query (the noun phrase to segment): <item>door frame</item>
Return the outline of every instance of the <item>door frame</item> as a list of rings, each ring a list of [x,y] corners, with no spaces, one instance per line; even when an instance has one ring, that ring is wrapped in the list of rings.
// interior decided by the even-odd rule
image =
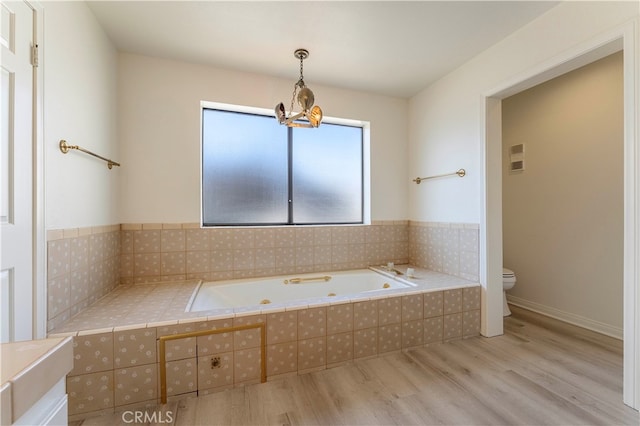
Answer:
[[[32,303],[33,327],[32,335],[34,339],[46,338],[47,332],[46,256],[45,197],[44,174],[45,157],[44,142],[44,47],[43,39],[44,35],[44,8],[40,1],[23,0],[33,11],[34,20],[33,31],[33,39],[38,47],[38,65],[33,67],[33,152],[32,162],[33,166],[33,245],[33,299]]]
[[[485,287],[482,303],[482,334],[488,337],[503,334],[502,301],[502,264],[503,260],[502,241],[502,137],[501,100],[505,98],[621,50],[624,52],[623,78],[624,86],[624,208],[623,337],[623,402],[637,410],[640,406],[640,167],[640,53],[639,19],[634,20],[575,47],[486,91],[481,98],[481,135],[482,141],[481,182],[482,200],[480,232],[480,278]]]

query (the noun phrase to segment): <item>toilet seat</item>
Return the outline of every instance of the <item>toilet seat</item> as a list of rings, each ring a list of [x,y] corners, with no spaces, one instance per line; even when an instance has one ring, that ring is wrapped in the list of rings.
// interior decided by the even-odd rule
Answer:
[[[503,268],[503,278],[511,278],[515,277],[515,273],[509,269]]]

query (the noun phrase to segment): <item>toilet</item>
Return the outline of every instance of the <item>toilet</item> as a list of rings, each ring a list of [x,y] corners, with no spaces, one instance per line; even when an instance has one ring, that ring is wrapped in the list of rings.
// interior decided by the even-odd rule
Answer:
[[[506,291],[511,289],[515,285],[516,281],[515,273],[509,269],[503,268],[503,316],[508,316],[512,314],[508,306],[507,301]]]

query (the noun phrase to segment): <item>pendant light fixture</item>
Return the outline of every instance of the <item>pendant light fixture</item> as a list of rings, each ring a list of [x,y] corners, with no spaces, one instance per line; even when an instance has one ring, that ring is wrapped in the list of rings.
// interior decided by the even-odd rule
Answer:
[[[314,106],[314,94],[305,84],[303,78],[303,60],[309,57],[309,51],[305,49],[296,49],[293,55],[300,60],[300,75],[299,80],[295,83],[288,115],[282,102],[275,106],[275,115],[280,124],[284,124],[290,127],[298,127],[315,128],[319,126],[323,117],[322,109],[318,106]],[[298,113],[293,113],[293,107],[296,94],[298,103],[303,110]]]

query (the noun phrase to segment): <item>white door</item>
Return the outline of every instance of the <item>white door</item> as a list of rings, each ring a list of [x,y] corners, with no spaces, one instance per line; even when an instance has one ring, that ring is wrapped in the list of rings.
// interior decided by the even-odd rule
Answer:
[[[34,10],[23,1],[3,1],[1,5],[1,41],[2,47],[1,66],[2,90],[1,94],[2,124],[1,128],[2,148],[0,155],[1,202],[0,215],[1,228],[0,267],[1,286],[0,299],[1,342],[33,339],[33,306],[34,284],[33,263],[34,257],[33,182],[34,112],[33,104],[34,76],[32,61],[32,53],[34,29]]]

